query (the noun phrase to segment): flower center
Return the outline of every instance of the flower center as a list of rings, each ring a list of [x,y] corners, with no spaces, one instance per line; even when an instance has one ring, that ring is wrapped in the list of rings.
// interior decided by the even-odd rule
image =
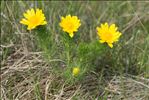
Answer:
[[[110,32],[106,32],[104,37],[107,42],[111,42],[113,37],[113,36]]]
[[[72,22],[68,22],[68,27],[69,29],[73,29],[74,27],[73,23]]]
[[[31,23],[34,25],[38,25],[39,21],[39,20],[40,19],[35,16],[34,15],[31,19]]]

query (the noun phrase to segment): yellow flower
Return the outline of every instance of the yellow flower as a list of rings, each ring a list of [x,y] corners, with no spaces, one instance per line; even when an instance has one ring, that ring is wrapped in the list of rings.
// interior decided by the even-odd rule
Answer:
[[[79,27],[80,27],[81,24],[80,21],[77,16],[74,16],[68,15],[64,18],[65,17],[61,17],[61,22],[59,24],[63,29],[63,31],[68,33],[71,38],[74,36],[74,32],[77,32]]]
[[[97,27],[97,33],[100,39],[100,41],[99,39],[100,43],[104,43],[105,42],[112,48],[113,47],[113,43],[117,41],[118,41],[118,40],[122,33],[121,34],[118,30],[117,32],[117,28],[115,24],[109,25],[107,24],[109,23],[104,23],[106,24],[101,24],[101,26],[99,27]]]
[[[80,70],[80,68],[78,67],[74,67],[72,72],[73,76],[77,76],[79,74]]]
[[[31,10],[27,10],[26,13],[23,14],[25,18],[23,18],[20,22],[20,23],[28,26],[28,28],[26,29],[30,30],[35,28],[40,25],[44,25],[48,23],[45,21],[45,17],[42,11],[43,10],[37,9],[36,8],[36,12],[34,9],[29,9]]]

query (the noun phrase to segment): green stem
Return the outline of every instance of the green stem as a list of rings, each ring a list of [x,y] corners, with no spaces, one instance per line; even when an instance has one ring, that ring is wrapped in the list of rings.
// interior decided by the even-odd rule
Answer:
[[[67,65],[70,66],[70,46],[68,42],[67,43],[67,54],[66,52],[67,60]]]

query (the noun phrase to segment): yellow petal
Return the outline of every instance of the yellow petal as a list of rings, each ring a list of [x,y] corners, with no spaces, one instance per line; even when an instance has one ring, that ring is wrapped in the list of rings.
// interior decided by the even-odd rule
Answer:
[[[113,48],[113,44],[112,43],[108,43],[108,45],[112,48]]]
[[[27,21],[29,20],[23,19],[20,21],[21,24],[28,25],[29,22]]]
[[[42,14],[42,10],[38,9],[36,9],[36,16],[38,16],[42,17],[40,16],[44,17],[44,14]]]
[[[48,23],[45,21],[40,25],[44,25]]]
[[[96,27],[96,30],[99,31],[99,27]]]
[[[34,15],[35,15],[35,12],[33,8],[31,10],[31,14]]]
[[[28,15],[30,14],[24,13],[23,14],[26,19],[29,19],[30,16]]]
[[[99,41],[100,43],[104,43],[106,41],[100,40]]]
[[[28,30],[29,30],[33,29],[37,26],[29,25],[27,29]]]
[[[61,16],[61,20],[64,20],[66,18],[62,17]]]
[[[28,26],[27,30],[31,30],[32,28]]]
[[[31,10],[27,10],[26,14],[30,14],[31,12]]]
[[[73,33],[69,33],[69,35],[71,38],[75,35]]]
[[[70,14],[66,17],[71,18],[71,15]]]
[[[113,25],[110,25],[110,30],[115,31],[117,31],[117,28],[115,24],[111,24]]]
[[[107,29],[109,26],[107,22],[104,24]]]

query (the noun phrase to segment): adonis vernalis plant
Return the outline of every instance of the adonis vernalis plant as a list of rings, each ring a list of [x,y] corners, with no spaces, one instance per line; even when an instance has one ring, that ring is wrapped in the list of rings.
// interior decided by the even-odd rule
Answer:
[[[38,47],[42,49],[44,53],[42,54],[47,58],[49,59],[47,60],[51,60],[49,58],[52,56],[49,53],[53,51],[49,49],[51,48],[49,47],[53,48],[51,47],[55,44],[54,43],[51,38],[51,35],[49,29],[45,26],[47,23],[45,16],[42,10],[37,8],[38,9],[34,9],[32,8],[28,10],[23,14],[25,18],[21,18],[23,19],[20,21],[21,24],[29,26],[27,28],[27,30],[34,30],[30,32],[33,33],[35,35],[38,45]]]
[[[35,11],[32,7],[32,9],[25,11],[27,12],[23,14],[25,18],[23,18],[20,22],[20,23],[28,26],[28,28],[26,29],[31,30],[35,28],[40,25],[44,25],[47,24],[47,20],[46,22],[45,17],[41,9],[36,9]]]
[[[109,23],[104,23],[103,25],[102,23],[100,27],[97,27],[97,33],[100,39],[100,41],[99,39],[100,43],[105,43],[105,42],[112,48],[113,47],[113,43],[118,41],[120,36],[121,36],[122,32],[121,34],[118,30],[117,32],[117,28],[115,24],[109,25],[107,24]]]
[[[31,10],[27,10],[26,13],[23,14],[25,18],[23,18],[20,22],[20,23],[28,26],[26,30],[30,30],[34,29],[34,30],[30,32],[35,33],[36,39],[39,47],[42,49],[47,60],[54,59],[54,57],[58,57],[63,60],[65,59],[65,62],[66,66],[63,70],[59,70],[56,68],[56,72],[61,72],[64,78],[65,78],[69,81],[67,82],[74,82],[82,79],[85,75],[87,73],[93,70],[97,66],[96,63],[101,55],[104,54],[106,48],[103,46],[96,40],[89,43],[77,43],[75,42],[76,38],[78,41],[78,37],[74,38],[75,32],[77,32],[81,24],[80,21],[80,19],[76,16],[67,15],[66,17],[61,17],[61,20],[59,24],[63,31],[68,33],[71,38],[70,38],[66,35],[65,34],[60,38],[62,42],[60,42],[64,49],[60,52],[64,54],[64,56],[58,56],[56,50],[59,49],[51,34],[51,31],[45,26],[47,23],[46,19],[42,11],[43,10],[37,9],[29,9]],[[114,41],[115,42],[118,41],[119,38],[121,34],[118,30],[117,32],[117,27],[114,25],[116,24],[108,25],[108,23],[104,23],[106,24],[101,24],[101,26],[99,27],[97,27],[98,35],[100,39],[101,44],[102,43],[106,42],[112,49]],[[54,63],[55,65],[53,65],[53,69],[55,69],[57,63]],[[56,48],[54,49],[52,51],[51,49],[52,48]],[[78,67],[73,67],[76,66]]]
[[[66,15],[68,16],[64,17],[61,17],[61,22],[59,24],[62,28],[64,32],[67,32],[71,38],[74,36],[74,32],[77,32],[79,27],[80,27],[81,23],[80,22],[80,18],[79,20],[77,16]]]

